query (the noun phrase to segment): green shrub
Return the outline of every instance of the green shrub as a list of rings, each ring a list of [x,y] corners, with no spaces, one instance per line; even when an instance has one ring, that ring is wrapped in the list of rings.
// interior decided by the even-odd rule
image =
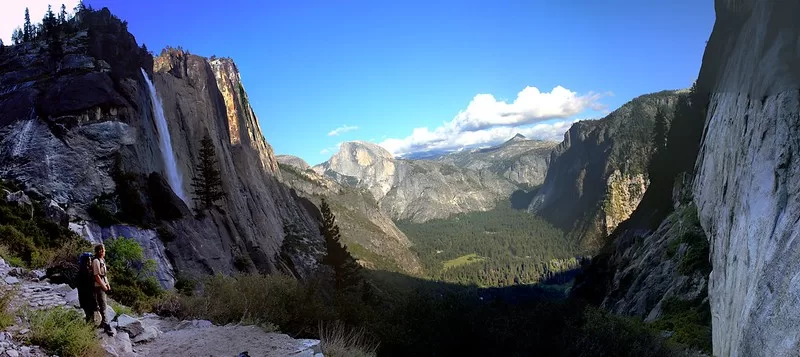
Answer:
[[[677,342],[699,348],[708,353],[712,352],[711,318],[709,302],[703,302],[704,295],[693,301],[681,300],[675,298],[667,299],[662,304],[662,315],[660,319],[653,322],[652,326],[657,329],[675,332],[670,339]]]
[[[7,247],[12,255],[20,257],[25,261],[30,262],[35,249],[33,240],[31,239],[14,227],[9,225],[0,225],[0,244],[1,244]]]
[[[377,356],[378,344],[370,341],[363,328],[357,329],[352,329],[348,328],[343,324],[338,322],[326,326],[322,323],[319,324],[319,336],[321,341],[320,345],[324,355],[330,357],[372,357]]]
[[[28,312],[26,318],[30,324],[30,343],[41,346],[50,352],[65,357],[82,357],[105,356],[105,352],[97,339],[93,326],[85,322],[79,312],[73,309],[55,308],[47,310],[32,311]]]
[[[153,303],[153,299],[163,292],[153,274],[157,263],[151,259],[145,259],[143,249],[135,240],[123,237],[105,240],[106,252],[106,259],[109,269],[109,278],[112,288],[109,294],[115,300],[140,312],[148,311]]]
[[[25,264],[23,260],[17,256],[11,254],[9,248],[4,245],[0,245],[0,255],[6,262],[12,266],[17,267],[23,267]]]

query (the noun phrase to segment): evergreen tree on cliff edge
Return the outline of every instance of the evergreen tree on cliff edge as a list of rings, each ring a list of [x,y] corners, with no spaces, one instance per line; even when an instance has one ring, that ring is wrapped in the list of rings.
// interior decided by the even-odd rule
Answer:
[[[339,228],[335,221],[335,217],[332,213],[327,203],[323,198],[320,208],[323,216],[323,220],[320,228],[320,232],[323,236],[325,240],[326,253],[321,263],[332,267],[335,273],[336,288],[341,290],[358,286],[361,281],[360,270],[360,266],[341,243],[340,238]]]
[[[200,211],[209,209],[214,207],[214,203],[225,196],[221,186],[222,186],[221,174],[218,168],[215,148],[212,140],[207,133],[201,141],[201,146],[199,154],[199,163],[196,168],[197,175],[192,179],[192,183],[194,198],[197,203],[197,210]]]

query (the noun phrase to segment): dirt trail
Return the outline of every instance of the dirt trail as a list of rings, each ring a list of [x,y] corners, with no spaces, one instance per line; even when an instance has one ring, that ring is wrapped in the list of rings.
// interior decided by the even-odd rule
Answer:
[[[212,326],[203,328],[192,328],[168,331],[151,342],[134,347],[134,352],[139,355],[146,356],[191,356],[195,357],[216,356],[234,357],[246,351],[252,357],[315,357],[315,351],[313,347],[319,341],[311,340],[296,340],[287,335],[274,333],[267,333],[255,326]]]

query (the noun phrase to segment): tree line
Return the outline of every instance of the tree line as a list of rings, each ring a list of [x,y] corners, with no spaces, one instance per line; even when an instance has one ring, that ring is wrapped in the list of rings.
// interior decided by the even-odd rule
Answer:
[[[485,212],[473,212],[457,215],[447,219],[432,220],[424,223],[398,222],[398,226],[411,240],[428,276],[442,281],[483,286],[501,286],[536,283],[552,275],[578,266],[575,256],[578,247],[564,233],[537,216],[513,209],[507,204],[499,204],[495,209]],[[479,256],[474,261],[458,263],[445,267],[444,263],[460,259],[471,254]],[[563,264],[550,262],[574,262],[574,264]]]

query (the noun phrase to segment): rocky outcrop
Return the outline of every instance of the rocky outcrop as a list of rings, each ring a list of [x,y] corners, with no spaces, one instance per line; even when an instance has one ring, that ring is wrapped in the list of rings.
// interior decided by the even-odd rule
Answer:
[[[312,170],[304,160],[291,156],[278,155],[282,174],[283,182],[297,190],[299,194],[318,204],[321,198],[325,198],[336,218],[344,242],[360,263],[368,268],[403,272],[414,275],[422,274],[421,265],[417,256],[412,250],[412,244],[403,232],[399,230],[389,216],[382,211],[370,193],[341,184]]]
[[[525,139],[523,135],[518,134],[504,143],[494,147],[452,153],[439,157],[436,161],[453,165],[462,168],[478,171],[485,170],[498,175],[518,185],[525,187],[534,187],[543,183],[545,178],[552,150],[560,143],[556,142]]]
[[[490,172],[462,169],[452,165],[426,160],[410,160],[396,159],[386,150],[375,144],[363,142],[348,142],[342,144],[339,151],[328,162],[315,166],[314,170],[332,178],[340,183],[369,191],[382,209],[394,220],[408,220],[419,223],[438,218],[446,218],[454,214],[473,211],[485,211],[494,208],[498,200],[507,199],[516,187],[513,183]]]
[[[277,155],[276,158],[279,164],[282,164],[290,166],[302,171],[307,170],[312,168],[306,161],[301,158],[295,156],[289,155]]]
[[[605,214],[605,232],[612,232],[617,226],[631,215],[642,199],[649,183],[645,174],[641,173],[636,174],[625,177],[619,170],[615,170],[608,179],[606,187],[608,188],[606,199],[604,201],[603,211]]]
[[[290,258],[299,275],[304,277],[315,265],[321,238],[316,227],[318,211],[308,201],[293,194],[280,181],[280,172],[271,148],[264,139],[241,82],[240,74],[232,60],[223,58],[209,60],[174,49],[165,50],[155,61],[127,31],[124,23],[104,9],[100,11],[83,11],[74,19],[77,30],[63,37],[63,55],[51,55],[43,41],[8,47],[0,58],[0,175],[19,183],[26,192],[51,199],[76,220],[93,220],[90,208],[98,206],[129,225],[159,228],[158,233],[167,244],[163,255],[176,269],[192,273],[228,273],[236,271],[234,261],[249,262],[246,271],[268,272],[277,270],[275,261],[284,239],[284,225],[289,222],[305,233],[310,248]],[[192,192],[190,183],[197,165],[200,139],[208,134],[214,143],[226,198],[219,202],[220,207],[196,217],[191,214],[194,202],[181,200],[165,181],[165,165],[159,144],[159,134],[154,118],[154,106],[141,68],[155,85],[171,137],[172,148],[184,192]],[[148,234],[146,242],[155,238]]]
[[[604,239],[618,223],[624,220],[639,203],[648,183],[647,167],[653,152],[652,136],[656,111],[661,107],[671,117],[681,91],[664,91],[638,97],[600,120],[582,121],[574,124],[565,135],[563,142],[552,152],[546,178],[530,204],[529,210],[537,213],[558,227],[575,235],[588,252],[595,252],[605,243]]]
[[[800,55],[797,50],[800,36],[800,25],[793,16],[800,11],[800,3],[784,1],[728,1],[716,0],[717,19],[707,45],[698,82],[698,89],[710,98],[705,134],[698,162],[694,193],[702,224],[710,239],[713,270],[709,282],[713,327],[714,356],[791,356],[800,351],[800,312],[798,287],[800,264],[797,253],[800,248],[798,224],[800,220],[800,141],[800,92]]]

